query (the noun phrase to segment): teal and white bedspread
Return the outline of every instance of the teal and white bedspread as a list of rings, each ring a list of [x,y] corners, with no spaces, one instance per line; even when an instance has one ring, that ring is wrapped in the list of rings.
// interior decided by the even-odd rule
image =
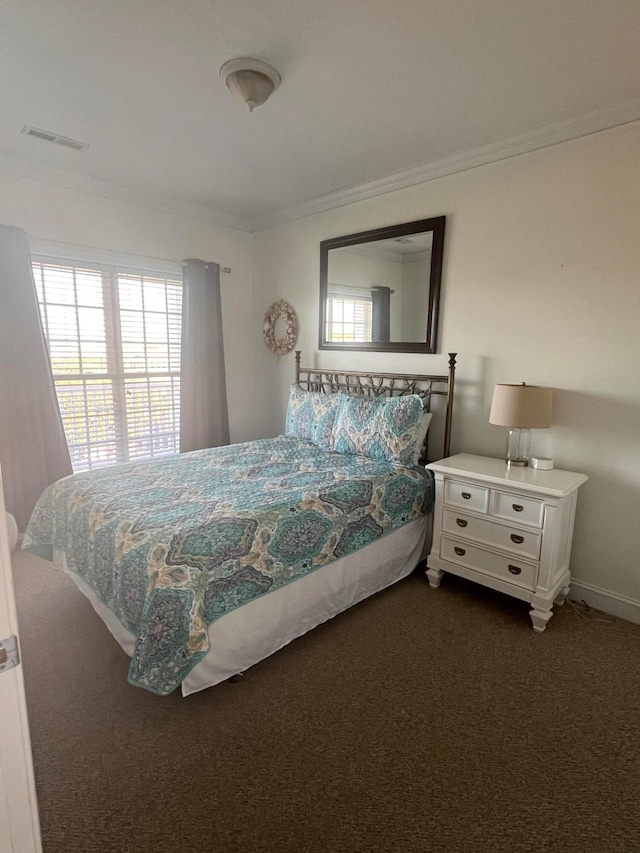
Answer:
[[[163,696],[172,692],[209,650],[208,626],[226,613],[358,549],[431,510],[431,482],[428,473],[420,467],[401,468],[389,462],[322,450],[307,440],[283,437],[188,453],[164,459],[122,465],[73,475],[50,486],[40,498],[26,532],[23,547],[65,551],[67,568],[84,580],[136,639],[128,682]]]

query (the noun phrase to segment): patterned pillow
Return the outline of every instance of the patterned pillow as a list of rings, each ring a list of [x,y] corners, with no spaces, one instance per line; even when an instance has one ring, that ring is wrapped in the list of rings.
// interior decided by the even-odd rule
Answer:
[[[360,455],[372,458],[391,461],[404,466],[411,466],[423,409],[421,398],[415,394],[401,397],[387,398],[347,397],[342,406],[335,429],[334,449],[340,452]]]
[[[346,395],[340,393],[328,394],[304,390],[299,385],[291,384],[286,419],[285,434],[309,440],[325,450],[333,450],[335,425],[344,400]]]

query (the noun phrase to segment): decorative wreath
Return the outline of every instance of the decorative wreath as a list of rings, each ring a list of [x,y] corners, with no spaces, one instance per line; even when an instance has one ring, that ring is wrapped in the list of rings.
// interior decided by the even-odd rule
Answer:
[[[298,319],[292,306],[284,300],[280,299],[272,304],[265,314],[263,328],[263,335],[266,346],[273,353],[277,355],[284,355],[290,352],[295,346],[298,335]],[[276,324],[277,320],[282,320],[286,328],[285,337],[276,338],[275,333]]]

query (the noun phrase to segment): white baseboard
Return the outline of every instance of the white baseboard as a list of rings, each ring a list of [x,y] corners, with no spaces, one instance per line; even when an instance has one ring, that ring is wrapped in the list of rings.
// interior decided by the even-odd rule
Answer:
[[[591,584],[572,579],[569,599],[578,601],[583,600],[591,607],[640,625],[640,601],[633,599],[599,588]]]

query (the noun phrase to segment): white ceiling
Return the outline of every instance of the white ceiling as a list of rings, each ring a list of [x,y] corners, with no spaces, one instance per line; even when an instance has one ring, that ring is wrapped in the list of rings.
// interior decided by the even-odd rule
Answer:
[[[634,0],[282,0],[27,0],[2,4],[0,12],[0,168],[109,192],[152,198],[231,225],[252,228],[347,198],[346,189],[367,185],[372,193],[429,177],[429,165],[448,164],[449,171],[482,161],[477,151],[498,153],[504,140],[521,140],[527,150],[557,140],[640,117],[640,2]],[[255,56],[276,66],[283,82],[268,103],[251,113],[231,96],[217,73],[222,63],[237,56]],[[76,152],[20,134],[26,124],[90,143],[88,150]]]

